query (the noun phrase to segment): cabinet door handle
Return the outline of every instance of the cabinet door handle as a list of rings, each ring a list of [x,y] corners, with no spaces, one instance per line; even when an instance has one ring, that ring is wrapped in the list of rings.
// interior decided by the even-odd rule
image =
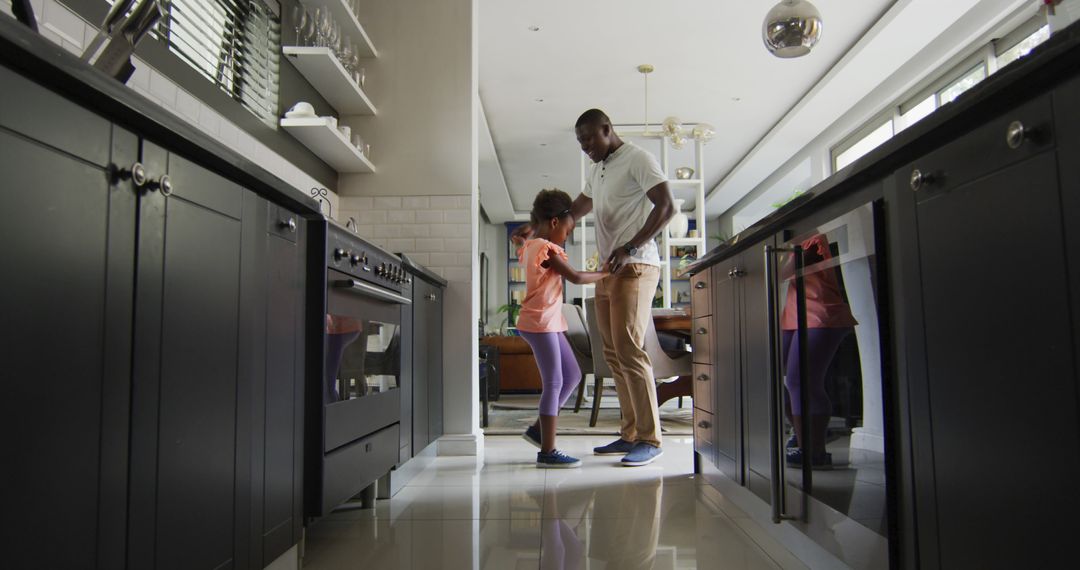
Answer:
[[[911,174],[909,181],[910,186],[912,191],[918,191],[924,187],[933,184],[937,181],[937,177],[933,174],[929,172],[925,173],[918,169],[914,169]]]
[[[707,420],[702,420],[698,422],[697,426],[703,429],[707,429],[712,426],[711,425]]]
[[[694,286],[697,290],[705,289],[707,286],[706,282],[703,280],[699,281],[697,281]]]
[[[709,380],[709,376],[705,374],[700,374],[697,378],[698,381],[700,381],[704,382]]]
[[[1021,121],[1013,121],[1008,125],[1006,135],[1006,143],[1010,149],[1019,149],[1029,137],[1031,131],[1027,129]]]
[[[295,218],[291,217],[286,220],[279,221],[279,223],[282,228],[287,229],[291,232],[295,232],[297,228],[297,223]]]
[[[707,333],[707,329],[704,327],[699,327],[697,330],[697,334],[700,335],[706,335]]]
[[[737,267],[732,270],[732,276],[737,278],[745,276],[747,274],[746,271],[740,268]]]

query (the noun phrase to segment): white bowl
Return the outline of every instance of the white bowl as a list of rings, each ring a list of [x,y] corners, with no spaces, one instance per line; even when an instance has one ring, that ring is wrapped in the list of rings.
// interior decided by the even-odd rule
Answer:
[[[313,106],[309,103],[302,101],[295,104],[285,115],[288,119],[289,118],[315,117],[315,111]]]

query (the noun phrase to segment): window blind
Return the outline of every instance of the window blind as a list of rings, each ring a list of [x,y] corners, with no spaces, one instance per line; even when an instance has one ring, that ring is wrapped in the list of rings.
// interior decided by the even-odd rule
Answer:
[[[154,34],[171,51],[265,122],[276,124],[278,92],[279,86],[280,18],[261,0],[165,0],[165,13]]]

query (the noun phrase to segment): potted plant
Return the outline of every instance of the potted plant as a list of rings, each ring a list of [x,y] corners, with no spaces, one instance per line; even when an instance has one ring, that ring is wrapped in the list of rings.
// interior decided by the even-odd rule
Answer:
[[[496,311],[500,313],[506,312],[507,316],[503,323],[506,332],[503,334],[510,335],[516,335],[516,321],[521,308],[521,306],[516,303],[511,303],[500,306]]]

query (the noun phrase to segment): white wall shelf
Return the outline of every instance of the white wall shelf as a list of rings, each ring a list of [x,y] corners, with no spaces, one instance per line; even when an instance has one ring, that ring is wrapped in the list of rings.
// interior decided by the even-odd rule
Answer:
[[[339,61],[327,47],[307,47],[287,46],[282,48],[284,55],[288,57],[292,64],[308,81],[339,113],[349,115],[377,115],[377,110],[367,95],[352,79]]]
[[[310,149],[313,153],[340,173],[375,173],[375,168],[372,162],[365,156],[335,127],[330,122],[330,117],[314,117],[312,118],[288,118],[280,120],[280,125],[295,138]]]
[[[314,7],[323,6],[329,8],[334,19],[341,26],[343,31],[354,38],[354,46],[360,50],[360,57],[369,58],[374,58],[378,56],[377,51],[370,38],[356,16],[348,6],[346,0],[309,0],[314,12]]]

